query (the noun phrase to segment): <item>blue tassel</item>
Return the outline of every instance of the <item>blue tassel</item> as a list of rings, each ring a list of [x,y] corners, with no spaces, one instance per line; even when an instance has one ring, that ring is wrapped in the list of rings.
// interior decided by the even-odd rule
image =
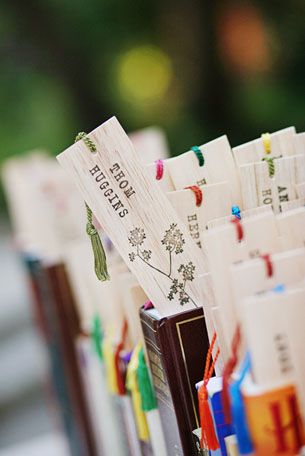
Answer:
[[[253,446],[250,435],[249,431],[246,417],[244,404],[240,388],[246,374],[250,368],[250,358],[248,353],[247,353],[241,370],[239,379],[230,386],[231,406],[231,411],[233,424],[237,440],[238,447],[240,455],[248,455],[253,453]]]

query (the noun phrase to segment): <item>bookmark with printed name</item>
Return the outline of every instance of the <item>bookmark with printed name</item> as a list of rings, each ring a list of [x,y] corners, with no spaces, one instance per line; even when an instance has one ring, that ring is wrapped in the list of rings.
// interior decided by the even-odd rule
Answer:
[[[190,309],[203,306],[196,278],[202,272],[200,250],[194,247],[193,241],[163,192],[149,175],[147,169],[138,161],[138,156],[126,134],[116,118],[112,118],[86,136],[93,143],[96,150],[92,152],[83,140],[78,141],[57,157],[59,162],[73,179],[81,192],[83,197],[108,235],[130,269],[134,273],[143,289],[163,317]],[[205,300],[209,300],[209,290],[205,291]]]

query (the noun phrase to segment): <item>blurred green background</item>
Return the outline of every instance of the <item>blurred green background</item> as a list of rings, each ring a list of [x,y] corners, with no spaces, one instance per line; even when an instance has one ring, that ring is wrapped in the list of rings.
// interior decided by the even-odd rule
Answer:
[[[131,131],[150,125],[159,125],[165,129],[173,156],[196,144],[201,144],[226,132],[232,145],[253,139],[265,131],[272,131],[294,124],[299,131],[305,130],[304,72],[305,68],[305,0],[234,1],[200,0],[124,0],[2,0],[0,4],[0,48],[1,52],[0,91],[1,102],[0,117],[0,163],[7,157],[37,148],[44,148],[55,154],[70,146],[77,131],[90,131],[111,116],[116,115],[126,130]]]

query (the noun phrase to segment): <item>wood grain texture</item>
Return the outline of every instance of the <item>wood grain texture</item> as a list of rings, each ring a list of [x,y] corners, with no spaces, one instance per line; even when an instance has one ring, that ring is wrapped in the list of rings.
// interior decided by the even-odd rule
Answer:
[[[243,220],[242,223],[244,237],[242,241],[238,243],[236,228],[232,223],[205,232],[204,237],[204,242],[210,267],[216,306],[220,308],[219,313],[221,320],[221,328],[227,353],[229,353],[231,343],[239,318],[238,314],[235,307],[231,284],[230,267],[233,263],[256,257],[266,252],[276,252],[280,251],[280,243],[277,230],[274,213],[269,213]]]
[[[194,185],[201,186],[205,184],[213,184],[223,182],[228,182],[230,189],[230,194],[234,205],[241,205],[240,187],[236,169],[230,145],[226,136],[224,135],[199,147],[205,160],[203,167],[199,165],[198,159],[193,151],[189,151],[178,156],[167,160],[167,164],[169,168],[170,174],[176,190],[181,190],[187,186]]]
[[[181,219],[188,229],[190,235],[201,250],[203,263],[207,272],[208,268],[205,254],[202,243],[201,234],[206,228],[209,221],[221,217],[231,215],[232,202],[229,190],[229,186],[225,181],[224,183],[205,185],[201,187],[202,195],[202,202],[200,206],[196,206],[196,198],[194,192],[190,189],[181,190],[167,193],[167,196]]]
[[[294,135],[294,139],[293,137],[294,143],[295,153],[297,154],[301,154],[305,155],[305,132],[301,132]]]
[[[294,155],[295,153],[294,143],[295,129],[294,127],[289,127],[270,134],[271,146],[271,153],[267,155],[273,158],[283,156],[287,156]],[[257,162],[261,161],[266,155],[262,138],[261,137],[254,140],[233,148],[233,154],[236,162],[238,166],[245,164]]]
[[[97,153],[90,152],[83,141],[79,141],[57,157],[59,162],[76,183],[83,197],[135,276],[149,298],[154,304],[161,315],[169,315],[189,309],[204,305],[195,278],[202,272],[200,253],[163,192],[137,158],[137,154],[123,129],[116,118],[112,118],[87,135],[97,146]],[[205,290],[204,302],[209,300],[209,290]]]
[[[305,293],[305,289],[296,288],[288,289],[282,293],[277,293],[271,292],[246,298],[243,302],[244,309],[243,314],[243,327],[251,354],[251,361],[254,379],[257,385],[266,388],[271,388],[276,385],[294,382],[296,378],[296,366],[294,363],[293,353],[296,349],[302,361],[302,354],[297,346],[296,340],[300,343],[304,337],[304,327],[305,309],[304,305]],[[298,320],[301,320],[302,325],[298,324]]]
[[[254,208],[258,206],[257,187],[256,178],[255,167],[253,163],[249,164],[243,165],[239,167],[239,172],[241,185],[242,205],[242,210],[248,210]]]
[[[270,290],[280,284],[287,286],[291,285],[305,278],[305,248],[276,253],[269,256],[273,267],[273,274],[269,277],[266,271],[266,262],[261,258],[257,258],[243,261],[243,262],[231,265],[230,271],[232,287],[236,309],[242,320],[242,308],[241,303],[244,298],[253,294]]]

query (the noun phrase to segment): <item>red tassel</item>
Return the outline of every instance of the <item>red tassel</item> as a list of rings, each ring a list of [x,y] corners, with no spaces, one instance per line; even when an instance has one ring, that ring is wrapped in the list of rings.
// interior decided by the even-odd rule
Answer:
[[[200,442],[201,446],[210,450],[215,450],[219,448],[219,443],[215,431],[214,424],[209,405],[208,400],[207,384],[213,373],[215,364],[216,364],[220,351],[219,347],[212,363],[211,362],[213,348],[216,340],[216,333],[214,333],[212,339],[209,349],[207,353],[205,369],[203,383],[199,389],[198,392],[199,409],[201,430],[201,440]]]
[[[230,424],[232,420],[231,417],[231,408],[229,390],[230,379],[233,372],[237,364],[238,359],[237,354],[238,349],[240,344],[241,337],[240,328],[241,327],[237,326],[233,339],[232,344],[232,357],[229,359],[224,367],[223,374],[222,402],[223,410],[224,415],[226,424]]]
[[[215,431],[213,419],[211,414],[210,407],[208,401],[208,394],[206,386],[204,382],[199,389],[198,393],[199,407],[200,420],[201,430],[201,440],[200,442],[201,446],[213,451],[219,449],[219,443]]]
[[[118,393],[119,395],[123,395],[126,393],[125,382],[121,368],[120,363],[120,353],[122,350],[124,346],[127,333],[127,322],[125,319],[123,326],[121,340],[118,345],[115,352],[115,366],[117,385]]]

